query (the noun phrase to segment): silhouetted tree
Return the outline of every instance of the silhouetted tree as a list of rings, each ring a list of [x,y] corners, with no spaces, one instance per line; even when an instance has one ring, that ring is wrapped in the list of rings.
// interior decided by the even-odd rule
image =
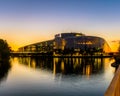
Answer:
[[[10,48],[5,40],[0,39],[0,58],[1,60],[6,59],[8,59],[10,55]]]
[[[10,53],[10,48],[5,40],[0,39],[0,82],[7,77],[8,72],[11,66],[10,65],[9,59]]]

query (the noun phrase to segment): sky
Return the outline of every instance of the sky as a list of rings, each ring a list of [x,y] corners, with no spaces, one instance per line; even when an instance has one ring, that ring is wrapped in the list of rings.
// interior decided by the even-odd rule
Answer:
[[[53,39],[55,34],[67,32],[81,32],[87,35],[98,36],[103,38],[108,42],[114,41],[116,40],[120,40],[120,10],[120,0],[0,0],[0,38],[3,39],[7,40],[7,41],[13,50],[15,50],[18,48],[29,44],[47,40]]]

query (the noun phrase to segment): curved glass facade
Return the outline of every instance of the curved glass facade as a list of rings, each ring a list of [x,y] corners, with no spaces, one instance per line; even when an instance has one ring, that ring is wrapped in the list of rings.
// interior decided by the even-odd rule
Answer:
[[[62,33],[60,34],[56,34],[54,39],[52,40],[41,42],[32,44],[19,48],[19,51],[30,51],[34,52],[32,51],[36,52],[34,51],[41,52],[46,52],[58,50],[65,51],[63,50],[81,51],[81,50],[83,51],[94,50],[104,52],[106,53],[111,51],[109,46],[106,41],[102,38],[94,36],[87,36],[81,33]]]
[[[55,39],[56,45],[56,49],[61,49],[59,48],[64,49],[68,50],[66,49],[78,50],[83,50],[83,51],[96,49],[97,50],[101,50],[103,52],[110,52],[111,50],[109,46],[106,41],[102,38],[94,36],[90,36],[80,35],[78,36],[76,35],[77,33],[73,35],[68,35],[70,34],[74,34],[72,33],[67,34],[69,33],[65,34],[64,34],[63,38],[61,35],[61,37],[56,37]],[[57,39],[59,38],[59,40]]]

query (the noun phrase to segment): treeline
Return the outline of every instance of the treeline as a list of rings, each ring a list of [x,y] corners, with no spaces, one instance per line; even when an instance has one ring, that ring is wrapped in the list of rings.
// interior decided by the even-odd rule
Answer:
[[[9,58],[10,60],[9,56],[10,58],[10,48],[6,40],[0,39],[0,83],[5,79],[6,79],[10,68],[11,68],[10,62]]]
[[[0,39],[0,61],[6,59],[8,59],[10,55],[10,48],[6,40]]]

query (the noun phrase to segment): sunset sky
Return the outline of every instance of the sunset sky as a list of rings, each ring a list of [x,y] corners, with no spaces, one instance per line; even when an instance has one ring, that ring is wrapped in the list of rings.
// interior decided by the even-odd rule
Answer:
[[[99,36],[105,38],[107,41],[120,40],[120,1],[118,0],[0,0],[0,38],[7,40],[7,41],[13,49],[16,49],[22,46],[29,44],[46,40],[53,39],[55,34],[59,33],[68,32],[81,32],[87,35]]]

